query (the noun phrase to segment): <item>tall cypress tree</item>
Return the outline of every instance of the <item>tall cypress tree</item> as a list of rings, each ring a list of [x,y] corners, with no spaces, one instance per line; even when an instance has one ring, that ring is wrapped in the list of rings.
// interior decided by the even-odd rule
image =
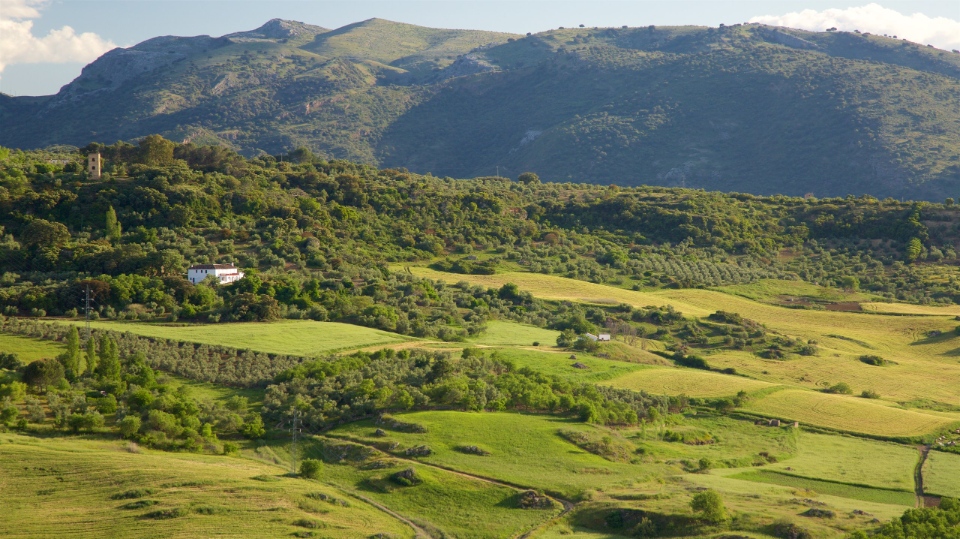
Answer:
[[[97,371],[98,363],[98,357],[96,343],[95,339],[91,337],[86,344],[86,352],[87,372],[93,373]]]
[[[105,217],[105,232],[108,239],[115,242],[120,240],[122,231],[121,223],[120,225],[114,208],[111,205],[106,212]]]
[[[69,376],[77,377],[81,375],[79,368],[81,358],[79,334],[75,326],[70,328],[66,340],[66,350],[61,356],[61,361]]]
[[[120,366],[118,348],[116,342],[105,334],[100,340],[99,361],[97,369],[97,373],[102,379],[112,381],[119,380],[120,376]]]

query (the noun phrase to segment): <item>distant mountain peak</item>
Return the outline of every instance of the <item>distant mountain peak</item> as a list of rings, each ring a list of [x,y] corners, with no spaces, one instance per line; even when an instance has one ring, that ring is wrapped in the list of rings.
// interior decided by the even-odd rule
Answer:
[[[287,39],[297,37],[303,35],[314,35],[328,31],[328,29],[317,26],[311,25],[301,22],[275,18],[268,21],[260,27],[250,31],[240,32],[226,35],[223,37],[235,40],[240,39]]]

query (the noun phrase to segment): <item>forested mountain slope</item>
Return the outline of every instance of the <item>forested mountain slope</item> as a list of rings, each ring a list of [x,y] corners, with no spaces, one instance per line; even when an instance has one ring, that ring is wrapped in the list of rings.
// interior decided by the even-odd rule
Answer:
[[[762,26],[563,29],[525,36],[475,31],[432,29],[374,19],[331,30],[277,19],[256,30],[219,37],[155,38],[130,48],[113,50],[85,68],[83,74],[53,97],[0,97],[1,145],[22,148],[132,139],[156,132],[178,141],[225,144],[245,154],[285,152],[303,146],[328,157],[458,177],[537,171],[544,180],[629,185],[651,184],[770,194],[833,196],[851,194],[936,199],[960,194],[960,54],[886,37],[844,32],[815,33]]]

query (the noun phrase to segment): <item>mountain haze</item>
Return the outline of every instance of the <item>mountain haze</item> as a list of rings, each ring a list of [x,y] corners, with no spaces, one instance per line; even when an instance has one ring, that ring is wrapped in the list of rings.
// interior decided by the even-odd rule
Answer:
[[[960,195],[960,55],[887,37],[841,32],[816,33],[751,24],[720,27],[573,28],[525,36],[479,31],[434,29],[374,19],[331,30],[277,18],[255,30],[218,37],[160,37],[103,55],[56,95],[40,97],[0,97],[0,145],[24,148],[132,139],[156,132],[178,141],[225,144],[245,153],[279,153],[304,146],[324,155],[445,176],[515,175],[530,169],[549,181],[580,181],[626,185],[653,184],[760,193],[843,195],[850,193],[933,199]]]

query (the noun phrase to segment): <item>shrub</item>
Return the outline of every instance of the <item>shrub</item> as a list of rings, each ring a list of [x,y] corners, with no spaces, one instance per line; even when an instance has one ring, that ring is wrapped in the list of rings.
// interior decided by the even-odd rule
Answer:
[[[406,469],[395,473],[390,476],[390,480],[399,485],[404,486],[414,486],[423,483],[422,479],[418,476],[413,468],[408,468]]]
[[[123,418],[119,423],[119,429],[122,436],[129,439],[135,436],[140,430],[142,423],[140,417],[131,415]]]
[[[876,366],[884,366],[888,362],[879,356],[873,355],[863,355],[859,357],[860,361],[866,364]]]
[[[695,512],[700,513],[703,520],[710,523],[719,523],[724,521],[728,518],[721,495],[713,490],[708,490],[694,495],[691,501],[690,506]]]
[[[842,394],[849,395],[853,393],[852,389],[846,382],[840,382],[825,389],[824,388],[824,392],[834,394]]]
[[[863,398],[872,399],[876,399],[880,398],[880,397],[879,393],[873,390],[863,390],[861,394],[862,399]]]
[[[300,476],[309,479],[319,479],[321,476],[323,465],[321,461],[316,459],[304,459],[301,464],[300,469]]]

